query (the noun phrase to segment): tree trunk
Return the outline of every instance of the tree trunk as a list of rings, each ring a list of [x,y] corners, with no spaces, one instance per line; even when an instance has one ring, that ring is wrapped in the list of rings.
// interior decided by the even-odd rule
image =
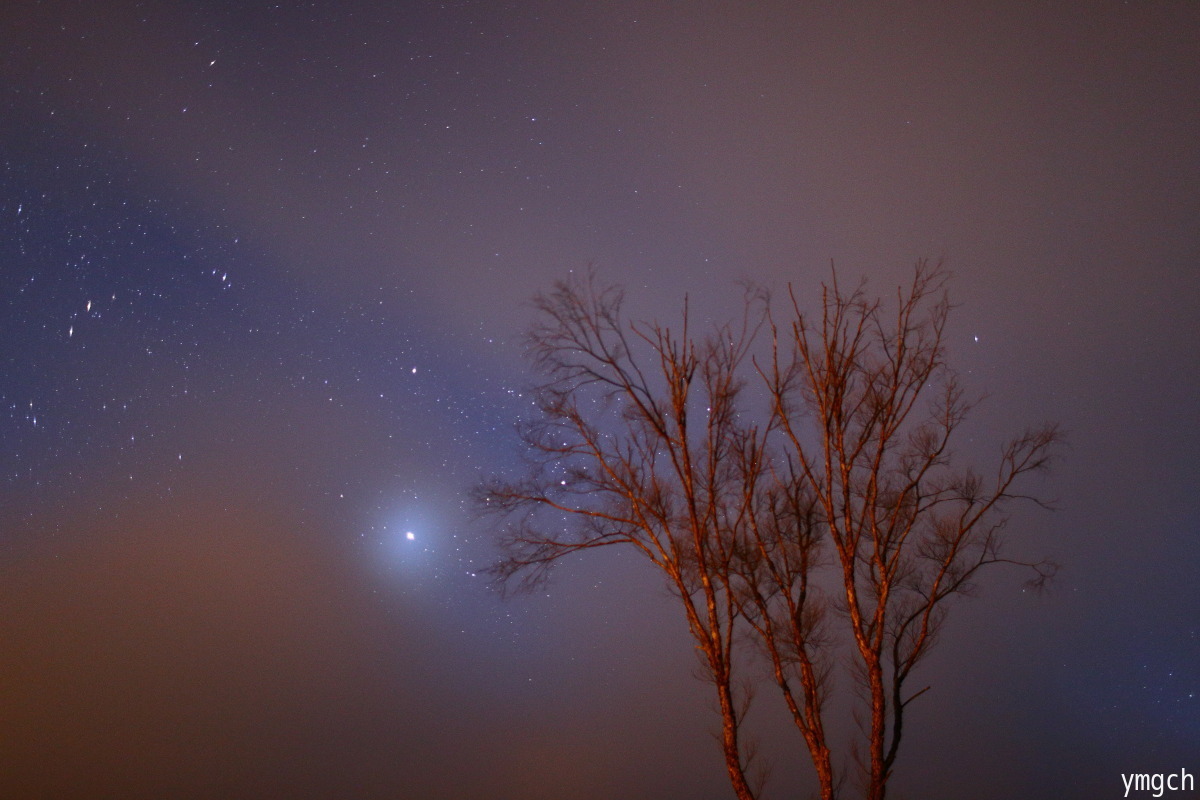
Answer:
[[[738,800],[755,800],[755,795],[746,778],[742,762],[738,738],[738,726],[733,696],[727,681],[721,681],[718,686],[718,691],[722,721],[722,745],[730,781]]]
[[[870,763],[870,776],[866,800],[885,800],[887,776],[884,751],[887,717],[887,707],[884,689],[882,669],[879,662],[869,664],[868,677],[872,708],[872,716],[869,745]]]

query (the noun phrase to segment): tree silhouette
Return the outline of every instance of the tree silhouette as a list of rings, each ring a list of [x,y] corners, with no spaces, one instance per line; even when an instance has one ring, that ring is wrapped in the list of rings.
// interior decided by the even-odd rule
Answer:
[[[747,288],[737,321],[716,327],[701,340],[690,331],[686,303],[679,333],[657,323],[631,324],[621,316],[622,291],[598,285],[594,273],[534,298],[539,318],[528,334],[529,354],[543,381],[536,391],[537,413],[519,426],[529,465],[522,478],[490,480],[477,489],[481,508],[507,517],[502,558],[491,571],[502,586],[537,586],[557,560],[576,551],[618,544],[635,548],[660,570],[680,604],[720,709],[722,750],[730,782],[739,800],[757,798],[767,773],[740,732],[758,681],[773,681],[808,749],[824,799],[837,797],[845,787],[847,767],[835,760],[824,712],[836,669],[854,676],[862,732],[851,753],[865,798],[883,800],[902,738],[905,708],[924,690],[909,693],[908,681],[937,638],[950,598],[969,591],[983,568],[1002,563],[1023,565],[1038,583],[1052,575],[1053,564],[1012,561],[1001,553],[1007,506],[1019,477],[1045,467],[1060,436],[1054,425],[1029,430],[1007,443],[990,478],[954,463],[949,443],[971,409],[953,371],[945,363],[944,330],[949,311],[945,270],[921,261],[891,311],[859,287],[845,293],[834,278],[823,288],[820,315],[810,320],[791,290],[785,323],[778,322],[766,294]]]

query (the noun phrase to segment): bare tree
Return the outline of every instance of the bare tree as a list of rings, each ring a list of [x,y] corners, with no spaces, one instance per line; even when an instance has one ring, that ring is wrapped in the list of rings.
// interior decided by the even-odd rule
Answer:
[[[702,660],[703,675],[714,686],[722,721],[722,746],[729,777],[739,799],[747,800],[756,796],[746,769],[751,757],[738,736],[749,698],[735,675],[734,650],[739,607],[730,586],[733,553],[725,529],[743,501],[730,451],[745,433],[738,422],[737,404],[748,348],[765,319],[765,305],[748,295],[741,325],[723,327],[703,344],[691,339],[685,318],[682,336],[656,324],[630,326],[620,317],[621,291],[598,288],[591,275],[585,283],[558,284],[552,292],[534,299],[542,318],[529,334],[531,359],[546,379],[537,392],[538,416],[520,427],[530,460],[529,474],[520,481],[496,481],[481,487],[479,499],[486,509],[514,514],[505,542],[507,556],[493,571],[504,583],[520,576],[526,587],[543,579],[550,564],[575,551],[615,544],[633,546],[661,571],[679,600]]]
[[[493,481],[479,488],[483,508],[509,516],[504,558],[492,571],[502,584],[537,585],[557,559],[580,550],[616,544],[634,547],[661,571],[679,600],[720,708],[722,749],[730,781],[739,800],[756,797],[763,775],[740,731],[763,662],[802,736],[826,800],[837,796],[844,785],[824,719],[831,674],[841,664],[859,679],[863,739],[856,748],[866,798],[883,800],[902,736],[905,709],[921,692],[908,691],[907,681],[936,638],[949,599],[970,589],[981,568],[1000,563],[1024,564],[1038,581],[1051,575],[1051,564],[1010,561],[1000,551],[1006,505],[1020,476],[1044,467],[1059,436],[1053,425],[1028,431],[1005,446],[991,479],[952,464],[949,444],[971,408],[945,360],[946,272],[922,261],[890,314],[860,288],[844,294],[835,280],[823,287],[820,319],[810,320],[792,292],[787,325],[776,322],[764,294],[747,291],[740,319],[697,341],[689,331],[686,306],[679,335],[658,324],[628,324],[621,316],[622,293],[587,280],[560,284],[534,301],[541,318],[528,335],[532,360],[543,376],[536,417],[520,426],[530,465],[523,479]],[[765,400],[755,414],[747,400],[748,386]],[[770,333],[769,351],[754,357],[763,332]]]
[[[792,322],[783,333],[776,325],[772,362],[762,373],[774,401],[774,414],[785,442],[787,480],[799,484],[795,492],[814,504],[803,509],[818,519],[821,540],[831,550],[841,628],[848,629],[852,662],[866,701],[864,752],[859,752],[867,799],[883,800],[902,737],[905,708],[925,689],[907,694],[907,681],[935,641],[950,598],[969,591],[982,568],[998,564],[1018,564],[1032,571],[1032,582],[1039,585],[1052,575],[1055,565],[1008,560],[1000,551],[1007,502],[1023,497],[1013,489],[1021,476],[1045,468],[1061,435],[1053,424],[1027,430],[1004,446],[991,477],[952,464],[951,440],[972,408],[945,358],[944,333],[950,306],[944,289],[948,273],[921,261],[907,290],[898,290],[895,308],[889,313],[862,288],[844,294],[835,280],[823,289],[820,317],[810,321],[791,294]],[[788,646],[801,663],[816,656],[827,641],[812,641],[800,626],[792,626]]]

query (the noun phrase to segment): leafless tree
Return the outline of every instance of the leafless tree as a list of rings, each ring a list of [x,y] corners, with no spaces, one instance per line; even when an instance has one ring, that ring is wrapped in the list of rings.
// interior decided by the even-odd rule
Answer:
[[[726,530],[744,502],[731,450],[749,433],[740,426],[737,405],[749,347],[766,318],[763,302],[749,295],[740,325],[723,327],[702,344],[691,338],[686,319],[680,336],[657,324],[629,325],[621,317],[622,292],[598,287],[591,275],[585,282],[559,285],[534,301],[541,318],[529,334],[530,355],[546,381],[537,389],[538,415],[520,428],[530,461],[529,474],[519,481],[495,481],[480,488],[480,501],[487,509],[514,514],[505,542],[507,556],[493,571],[504,582],[522,578],[526,587],[543,579],[550,564],[569,553],[618,543],[636,548],[661,571],[680,602],[703,662],[703,673],[715,689],[722,720],[722,747],[730,780],[739,799],[756,796],[746,769],[752,757],[738,737],[749,698],[735,672],[734,653],[739,607],[731,587],[734,554]]]
[[[800,486],[794,491],[815,505],[803,509],[818,520],[821,541],[831,550],[841,631],[848,629],[854,675],[860,678],[865,704],[864,795],[871,800],[883,800],[902,737],[905,708],[925,690],[908,693],[907,681],[935,641],[951,597],[970,591],[981,569],[995,564],[1018,564],[1032,571],[1032,582],[1039,585],[1053,574],[1054,564],[1012,561],[1000,552],[1007,502],[1023,497],[1014,489],[1019,477],[1046,467],[1061,436],[1054,424],[1029,429],[1005,445],[989,478],[953,463],[950,442],[971,409],[956,376],[945,362],[944,330],[951,307],[945,293],[946,271],[922,261],[891,311],[859,289],[845,294],[836,283],[823,287],[821,313],[814,321],[802,313],[793,292],[791,323],[783,330],[774,325],[773,357],[762,373],[774,401],[774,415],[784,440],[789,480]],[[787,643],[802,663],[827,646],[824,638],[812,643],[801,626],[792,626]]]
[[[509,517],[503,558],[492,571],[502,585],[536,586],[557,560],[576,551],[616,544],[634,547],[662,572],[681,605],[720,708],[722,749],[729,778],[739,800],[756,797],[764,775],[740,731],[763,662],[805,743],[825,800],[838,796],[845,784],[824,719],[832,672],[842,666],[858,679],[864,734],[856,752],[865,798],[883,800],[902,736],[905,709],[917,695],[906,683],[935,640],[950,598],[970,590],[981,568],[1000,563],[1023,564],[1037,581],[1050,577],[1051,564],[1011,561],[1000,552],[1006,505],[1020,476],[1045,467],[1060,436],[1054,426],[1031,429],[1005,446],[991,479],[952,464],[950,441],[971,408],[945,359],[946,272],[922,261],[890,312],[859,288],[845,294],[835,278],[823,288],[820,314],[811,320],[792,291],[786,324],[777,321],[764,294],[748,289],[738,321],[717,327],[703,340],[691,335],[686,309],[679,334],[656,323],[630,324],[621,317],[622,292],[598,286],[593,275],[534,298],[540,318],[529,334],[530,356],[542,376],[535,417],[520,426],[530,469],[517,480],[495,479],[478,489],[482,508]]]

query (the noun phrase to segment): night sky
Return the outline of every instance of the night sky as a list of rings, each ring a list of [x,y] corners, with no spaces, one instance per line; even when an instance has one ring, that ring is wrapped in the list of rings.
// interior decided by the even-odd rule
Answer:
[[[674,320],[686,293],[700,322],[735,314],[739,279],[812,298],[831,267],[888,295],[921,257],[944,258],[954,275],[949,347],[970,391],[986,396],[964,433],[958,454],[985,462],[1003,435],[1049,419],[1062,423],[1071,441],[1052,473],[1029,487],[1056,502],[1055,512],[1022,507],[1011,522],[1014,552],[1054,558],[1065,566],[1048,594],[1022,591],[1022,574],[993,571],[978,598],[961,603],[919,682],[934,688],[912,706],[891,798],[1120,798],[1122,772],[1200,771],[1200,12],[1195,2],[947,3],[33,2],[10,0],[0,16],[0,797],[290,797],[700,800],[729,798],[707,686],[693,679],[693,643],[661,580],[631,552],[603,551],[563,563],[546,591],[503,600],[477,572],[496,557],[494,524],[474,518],[466,493],[481,477],[520,469],[514,423],[531,409],[520,335],[534,318],[530,296],[587,267],[628,288],[630,316]],[[752,726],[775,764],[770,798],[804,797],[816,787],[798,734],[764,707]]]

